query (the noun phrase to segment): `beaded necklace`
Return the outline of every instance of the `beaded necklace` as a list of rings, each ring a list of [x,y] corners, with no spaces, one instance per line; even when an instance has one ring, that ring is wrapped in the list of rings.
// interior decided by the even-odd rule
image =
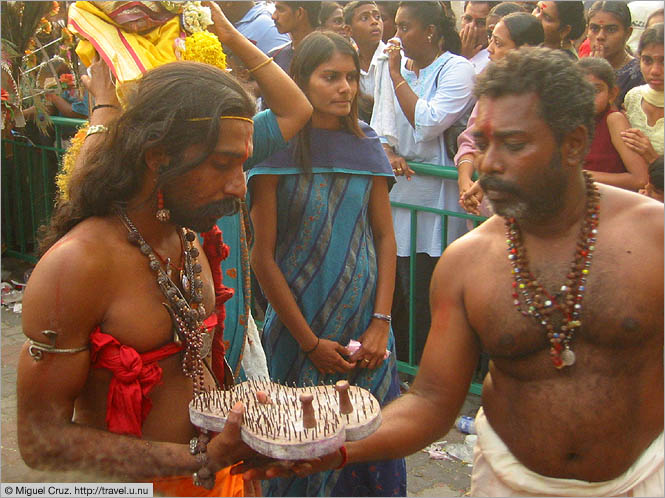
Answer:
[[[184,261],[182,270],[179,275],[184,295],[171,279],[171,272],[168,264],[162,265],[163,260],[144,239],[124,210],[119,212],[119,217],[128,231],[128,240],[134,245],[138,246],[140,250],[149,260],[149,266],[157,274],[157,284],[169,303],[163,303],[170,314],[175,332],[174,342],[184,342],[185,346],[182,362],[183,374],[192,379],[193,399],[206,391],[204,380],[203,366],[207,366],[205,359],[212,350],[212,334],[207,332],[203,323],[206,317],[206,312],[203,302],[203,282],[201,277],[202,267],[198,262],[199,250],[193,245],[197,235],[192,231],[180,226],[178,231],[184,251]],[[215,482],[215,475],[208,466],[209,462],[207,447],[210,437],[207,430],[198,428],[199,435],[189,440],[190,453],[194,455],[201,467],[192,477],[195,485],[213,489]]]
[[[128,241],[136,246],[149,259],[149,266],[156,274],[158,286],[169,302],[163,304],[170,313],[175,331],[174,342],[183,342],[185,346],[182,362],[183,373],[193,381],[193,390],[195,395],[204,391],[203,361],[211,351],[212,337],[205,329],[203,322],[206,317],[206,312],[203,302],[203,283],[201,277],[202,268],[197,259],[200,253],[193,243],[196,237],[195,233],[182,227],[178,229],[184,249],[184,263],[180,278],[184,294],[171,279],[168,270],[163,267],[159,257],[151,246],[147,243],[131,220],[124,211],[120,211],[119,216],[128,233]]]
[[[599,220],[599,206],[600,194],[590,175],[584,170],[586,193],[585,216],[581,226],[579,240],[576,245],[574,258],[564,284],[560,287],[560,292],[553,297],[535,278],[529,269],[527,253],[522,240],[521,230],[515,218],[509,218],[505,220],[508,249],[508,258],[512,266],[512,291],[513,303],[523,316],[534,318],[545,329],[550,345],[550,357],[556,369],[572,366],[575,362],[575,356],[570,344],[574,334],[581,326],[582,302],[597,238],[597,228]],[[563,316],[562,324],[557,332],[550,316],[557,309]]]

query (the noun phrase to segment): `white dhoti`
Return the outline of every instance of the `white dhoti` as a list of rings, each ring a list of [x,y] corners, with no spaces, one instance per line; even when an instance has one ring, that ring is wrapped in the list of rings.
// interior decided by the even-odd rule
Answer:
[[[475,424],[478,437],[474,452],[474,457],[470,496],[500,496],[504,497],[521,496],[636,496],[663,497],[665,492],[664,479],[664,441],[662,432],[634,463],[623,474],[609,481],[593,482],[572,479],[543,476],[530,470],[518,461],[490,425],[481,407],[476,417]]]

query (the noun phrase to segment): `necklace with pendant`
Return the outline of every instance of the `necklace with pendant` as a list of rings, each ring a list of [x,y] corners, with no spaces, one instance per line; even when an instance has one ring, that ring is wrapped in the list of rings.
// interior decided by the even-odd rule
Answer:
[[[212,346],[212,335],[206,331],[203,322],[206,317],[206,312],[203,302],[203,282],[201,276],[202,267],[198,262],[199,251],[194,245],[195,233],[182,227],[178,228],[184,250],[183,256],[184,262],[181,277],[183,293],[171,279],[168,270],[163,267],[159,257],[153,249],[144,239],[124,210],[117,213],[128,232],[128,240],[140,250],[148,259],[149,268],[155,272],[157,284],[169,303],[163,303],[169,312],[174,326],[176,342],[183,342],[185,347],[182,362],[183,373],[192,379],[194,395],[205,391],[204,382],[203,361],[210,353]]]
[[[599,208],[600,194],[590,175],[585,171],[586,200],[585,215],[580,231],[579,239],[576,245],[574,258],[564,284],[560,288],[559,292],[553,296],[538,282],[529,269],[528,256],[522,240],[521,230],[514,217],[505,220],[508,250],[508,258],[512,267],[513,282],[511,292],[514,304],[519,312],[524,316],[533,318],[544,328],[550,345],[550,357],[555,368],[560,369],[572,366],[576,360],[571,344],[574,333],[581,327],[582,300],[587,287],[587,281],[597,238],[597,228],[599,220]],[[556,309],[562,316],[562,323],[557,329],[552,322],[551,315]]]

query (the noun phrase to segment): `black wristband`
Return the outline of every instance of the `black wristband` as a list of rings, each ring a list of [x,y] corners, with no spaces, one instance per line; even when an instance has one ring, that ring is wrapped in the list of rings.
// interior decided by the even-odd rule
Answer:
[[[107,104],[98,104],[94,106],[93,105],[92,112],[93,112],[98,109],[103,108],[112,108],[117,109],[119,108],[115,105]]]
[[[320,342],[320,337],[317,337],[317,342],[313,348],[308,351],[303,351],[303,352],[306,356],[310,354],[315,351],[318,347]]]

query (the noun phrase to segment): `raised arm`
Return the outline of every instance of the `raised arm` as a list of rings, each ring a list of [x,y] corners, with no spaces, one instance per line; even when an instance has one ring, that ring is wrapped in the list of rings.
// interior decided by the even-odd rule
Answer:
[[[241,60],[251,73],[254,79],[259,85],[263,99],[276,116],[277,121],[285,141],[290,140],[308,121],[312,113],[312,107],[307,98],[293,81],[277,64],[270,62],[267,56],[251,42],[236,30],[224,15],[218,5],[214,2],[204,2],[205,5],[211,8],[214,25],[208,29],[217,35],[223,46],[228,46]]]
[[[138,481],[161,475],[189,475],[201,467],[190,453],[188,445],[163,442],[154,442],[112,433],[73,422],[75,401],[86,387],[90,368],[90,355],[88,350],[66,353],[44,353],[38,362],[29,355],[29,342],[20,353],[17,384],[17,431],[21,456],[30,467],[53,470],[77,469]],[[101,246],[60,241],[44,256],[32,274],[23,301],[23,330],[27,337],[41,343],[49,343],[42,331],[51,330],[57,333],[55,348],[77,350],[88,345],[90,332],[105,319],[106,304],[112,291],[102,283],[109,278]],[[240,441],[237,423],[215,438],[207,446],[214,471],[250,455]],[[236,421],[241,420],[241,413],[234,415]]]

